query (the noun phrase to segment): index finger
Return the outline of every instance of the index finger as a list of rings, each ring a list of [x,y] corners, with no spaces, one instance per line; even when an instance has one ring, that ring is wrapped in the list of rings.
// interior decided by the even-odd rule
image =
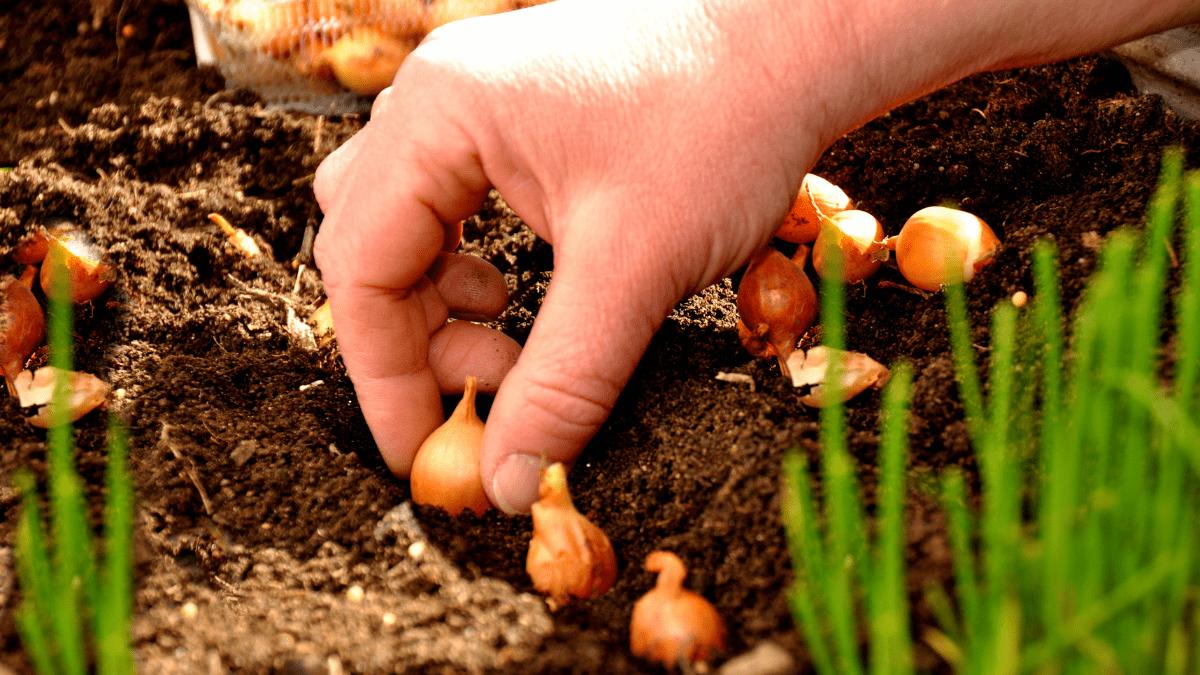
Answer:
[[[438,315],[436,294],[417,292],[442,245],[446,223],[456,223],[478,209],[489,187],[472,140],[442,111],[430,110],[428,91],[419,96],[398,87],[387,106],[360,133],[362,139],[354,144],[355,157],[332,172],[319,172],[317,194],[326,215],[313,250],[325,283],[342,355],[364,414],[387,465],[398,475],[406,476],[419,443],[443,420],[437,383],[427,361],[429,333],[440,326],[430,326],[428,317]]]

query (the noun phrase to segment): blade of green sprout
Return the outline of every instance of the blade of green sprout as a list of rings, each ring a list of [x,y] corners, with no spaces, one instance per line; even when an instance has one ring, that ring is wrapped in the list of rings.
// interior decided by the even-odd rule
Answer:
[[[128,443],[125,431],[113,417],[109,424],[109,431],[107,479],[108,493],[105,514],[105,537],[104,582],[101,589],[99,605],[95,609],[95,632],[97,659],[97,670],[100,675],[125,675],[133,672],[133,657],[131,648],[130,624],[132,609],[133,585],[132,574],[133,488],[127,465]]]
[[[880,448],[882,473],[878,499],[881,525],[876,548],[878,557],[872,569],[875,575],[871,603],[871,665],[874,675],[906,675],[913,672],[913,659],[905,574],[904,506],[905,502],[905,473],[907,466],[908,401],[912,377],[911,368],[906,362],[894,365],[891,379],[884,392]]]
[[[1071,520],[1077,498],[1078,454],[1062,440],[1061,388],[1063,349],[1063,322],[1057,279],[1056,249],[1049,241],[1041,240],[1034,246],[1033,261],[1036,293],[1035,316],[1040,329],[1044,350],[1042,355],[1041,446],[1042,469],[1041,502],[1038,513],[1043,544],[1042,622],[1051,636],[1059,630],[1069,575],[1074,562],[1070,556],[1073,550]]]
[[[1168,251],[1173,234],[1182,174],[1183,157],[1178,147],[1165,151],[1158,186],[1149,204],[1143,248],[1137,271],[1133,278],[1132,304],[1126,308],[1126,320],[1121,324],[1126,337],[1121,341],[1128,344],[1129,366],[1133,374],[1151,376],[1154,371],[1158,342],[1161,309],[1165,286]],[[1150,554],[1148,536],[1152,514],[1147,483],[1149,435],[1149,416],[1143,407],[1132,407],[1127,413],[1117,508],[1122,515],[1123,527],[1119,528],[1123,545],[1117,560],[1117,568],[1122,576],[1132,573]],[[1134,660],[1126,665],[1143,673],[1147,666],[1139,657],[1145,653],[1136,637],[1137,630],[1147,625],[1130,614],[1120,619],[1128,628],[1116,627],[1120,637],[1129,647],[1120,651]]]
[[[1010,645],[1008,645],[1012,596],[1016,591],[1014,570],[1015,552],[1019,544],[1020,522],[1020,492],[1015,464],[1009,454],[1006,429],[1011,391],[1011,374],[1015,337],[1016,311],[1010,304],[1001,304],[993,313],[992,338],[992,362],[989,372],[989,389],[987,433],[981,445],[981,471],[985,493],[981,526],[985,566],[984,616],[991,617],[997,629],[990,647],[989,671],[998,673],[1003,671]]]
[[[789,593],[790,605],[800,618],[806,641],[816,669],[823,675],[837,675],[827,646],[828,639],[812,599],[814,595],[823,595],[828,603],[828,574],[825,568],[827,558],[818,529],[810,476],[806,466],[807,460],[797,449],[793,448],[785,453],[782,464],[784,482],[782,498],[782,515],[786,538],[793,563],[795,582]]]
[[[975,369],[970,323],[968,319],[964,284],[958,283],[947,285],[944,290],[948,325],[949,329],[952,355],[960,398],[973,445],[979,449],[986,434],[986,423],[983,406],[981,388],[978,373]]]
[[[73,369],[72,342],[72,311],[67,273],[62,259],[54,258],[44,263],[52,266],[52,289],[48,317],[48,339],[51,365],[60,369],[50,407],[50,428],[47,432],[49,485],[52,527],[55,544],[56,582],[61,592],[56,597],[55,626],[65,672],[69,675],[83,675],[86,668],[86,655],[83,648],[83,619],[82,602],[95,607],[97,587],[93,562],[93,544],[84,489],[73,463],[73,436],[68,409],[69,391],[68,373]]]
[[[1101,255],[1101,271],[1089,290],[1089,313],[1095,312],[1095,346],[1087,370],[1077,369],[1073,376],[1073,395],[1088,402],[1087,407],[1074,410],[1072,423],[1081,429],[1081,441],[1089,453],[1088,490],[1085,497],[1093,510],[1084,526],[1089,543],[1086,555],[1092,564],[1084,572],[1078,585],[1078,603],[1086,604],[1104,593],[1117,569],[1115,561],[1121,552],[1115,549],[1119,538],[1113,530],[1113,523],[1120,514],[1115,509],[1117,489],[1112,483],[1114,476],[1114,438],[1118,433],[1115,395],[1109,388],[1097,386],[1106,372],[1117,372],[1124,354],[1120,341],[1127,284],[1135,244],[1127,232],[1118,232],[1111,236]]]
[[[967,647],[968,661],[966,672],[975,672],[975,658],[978,652],[974,647],[983,636],[981,601],[973,554],[973,530],[967,508],[964,480],[960,471],[955,468],[947,471],[943,479],[943,501],[947,516],[947,525],[956,590],[964,619],[962,644]]]
[[[842,673],[856,675],[863,671],[858,651],[852,572],[857,571],[859,585],[864,591],[871,586],[870,562],[867,552],[865,531],[854,468],[846,447],[844,405],[839,403],[821,408],[820,412],[823,480],[826,492],[825,504],[828,524],[829,586],[828,607],[835,624],[834,634]],[[844,288],[841,278],[841,257],[831,240],[828,244],[820,307],[823,343],[832,350],[825,384],[827,396],[836,401],[841,399],[840,380],[843,367],[839,353],[844,347]]]
[[[37,670],[44,675],[62,672],[57,666],[52,648],[52,627],[49,621],[54,603],[54,582],[50,556],[40,512],[36,482],[28,470],[20,470],[13,474],[13,482],[21,494],[22,508],[17,527],[14,553],[15,564],[23,595],[22,603],[15,616],[26,649]]]
[[[1192,411],[1194,407],[1198,373],[1200,373],[1200,172],[1190,172],[1185,183],[1184,217],[1184,244],[1180,292],[1177,299],[1176,312],[1178,349],[1175,362],[1175,393],[1185,410]]]

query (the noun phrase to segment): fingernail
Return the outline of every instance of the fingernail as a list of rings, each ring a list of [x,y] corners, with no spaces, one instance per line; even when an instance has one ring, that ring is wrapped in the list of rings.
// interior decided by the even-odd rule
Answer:
[[[511,455],[502,461],[493,477],[492,490],[499,508],[509,514],[528,513],[532,504],[537,500],[537,491],[541,462],[541,458],[518,453]]]

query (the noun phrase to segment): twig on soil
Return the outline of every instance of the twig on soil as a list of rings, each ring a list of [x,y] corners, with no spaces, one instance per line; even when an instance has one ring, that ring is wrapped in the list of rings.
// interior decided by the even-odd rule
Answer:
[[[320,115],[317,119],[313,142],[313,154],[315,155],[319,153],[323,138],[323,134],[326,118],[324,115]]]
[[[878,281],[878,286],[881,287],[893,288],[914,294],[924,299],[929,299],[933,294],[914,287],[885,280]]]
[[[298,295],[301,289],[301,284],[303,275],[306,270],[306,265],[302,263],[298,268],[296,277],[292,292],[292,295]]]
[[[197,490],[201,499],[207,515],[212,516],[213,512],[211,503],[206,491],[200,481],[196,467],[190,458],[185,456],[169,439],[170,426],[163,421],[160,436],[160,444],[170,449],[175,458],[185,464],[186,468],[185,473]]]
[[[283,295],[274,292],[257,289],[227,273],[227,278],[243,293],[250,296],[272,301],[282,305],[284,309],[302,309],[301,304]]]

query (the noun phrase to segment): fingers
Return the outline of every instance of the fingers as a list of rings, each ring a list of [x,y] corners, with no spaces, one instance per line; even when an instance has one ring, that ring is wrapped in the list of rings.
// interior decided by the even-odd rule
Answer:
[[[508,289],[502,274],[492,265],[483,259],[470,255],[456,255],[441,252],[426,273],[449,307],[450,315],[455,318],[473,321],[488,321],[496,318],[507,307],[509,300]]]
[[[544,455],[548,461],[572,461],[604,422],[659,325],[675,302],[675,289],[667,280],[653,277],[649,269],[634,262],[645,258],[628,246],[593,247],[586,256],[573,259],[569,246],[564,245],[557,255],[554,278],[525,347],[516,364],[502,384],[489,415],[481,461],[483,484],[493,502],[505,512],[527,512],[537,496],[538,470]]]
[[[408,476],[414,453],[425,437],[443,420],[438,381],[428,362],[429,334],[443,325],[449,308],[424,275],[442,248],[446,223],[456,223],[479,207],[488,186],[473,143],[450,117],[440,111],[423,110],[396,92],[339,158],[332,155],[318,172],[317,197],[326,216],[313,251],[324,278],[343,359],[355,386],[363,413],[387,464],[397,475]]]
[[[472,375],[478,378],[479,392],[495,393],[504,378],[517,361],[521,351],[521,346],[505,334],[482,325],[465,321],[453,321],[432,335],[429,344],[429,362],[437,380],[440,391],[444,394],[463,393],[465,376]]]

